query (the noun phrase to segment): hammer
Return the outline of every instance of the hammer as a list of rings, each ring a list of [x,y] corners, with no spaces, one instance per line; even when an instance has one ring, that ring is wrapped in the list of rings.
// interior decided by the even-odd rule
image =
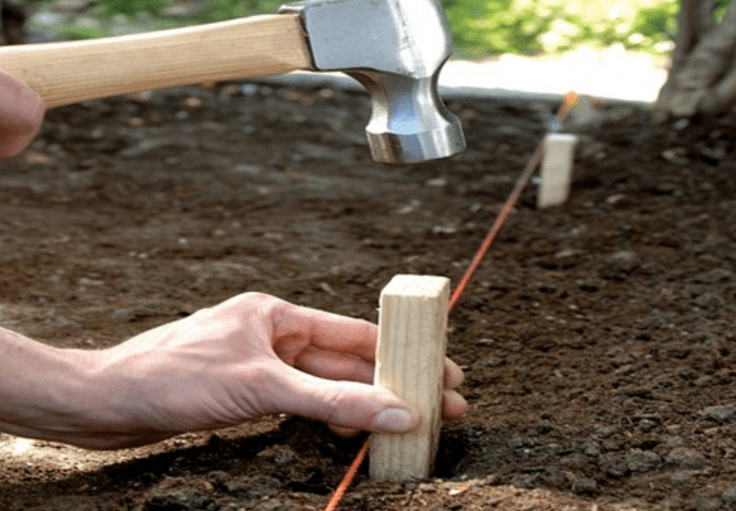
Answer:
[[[38,93],[49,108],[92,99],[146,90],[198,83],[286,73],[297,70],[343,71],[363,84],[371,97],[372,113],[366,132],[373,160],[386,163],[417,162],[447,157],[464,150],[465,142],[459,119],[447,109],[439,95],[437,84],[439,72],[453,50],[447,17],[439,0],[309,0],[282,6],[278,14],[255,16],[198,26],[91,40],[0,47],[0,67]]]

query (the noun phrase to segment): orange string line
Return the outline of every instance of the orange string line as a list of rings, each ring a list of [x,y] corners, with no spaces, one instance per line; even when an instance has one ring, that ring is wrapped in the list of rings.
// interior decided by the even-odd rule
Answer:
[[[542,159],[544,152],[544,144],[542,141],[537,147],[523,171],[511,193],[467,270],[455,289],[450,300],[450,311],[457,304],[461,295],[466,288],[476,270],[484,258],[532,174]],[[370,443],[370,438],[364,444],[336,489],[323,511],[335,511],[367,454]],[[577,94],[570,92],[565,98],[556,116],[561,123],[565,120],[574,106],[578,98]]]
[[[367,439],[363,445],[356,458],[350,466],[347,472],[331,497],[324,511],[334,511],[340,503],[346,491],[353,479],[364,459],[367,454],[370,444],[370,439]]]
[[[535,150],[501,210],[471,263],[452,294],[450,301],[450,311],[454,308],[470,281],[473,275],[483,260],[526,185],[531,176],[541,161],[544,154],[544,142],[542,141]],[[566,119],[577,100],[577,95],[573,93],[568,93],[556,115],[560,123]]]

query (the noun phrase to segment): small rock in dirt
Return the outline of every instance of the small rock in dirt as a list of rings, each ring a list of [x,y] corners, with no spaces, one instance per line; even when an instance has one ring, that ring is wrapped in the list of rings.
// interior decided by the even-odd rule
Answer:
[[[689,483],[692,479],[692,475],[687,471],[682,470],[678,470],[673,473],[670,478],[671,482],[676,485],[681,485]]]
[[[600,446],[597,442],[591,441],[587,441],[582,446],[582,452],[587,456],[593,457],[597,457],[601,454]]]
[[[582,470],[587,470],[590,466],[590,462],[589,458],[582,454],[578,452],[574,452],[561,458],[559,463],[569,469]]]
[[[573,492],[577,494],[584,495],[594,495],[597,491],[597,483],[594,479],[586,477],[580,477],[573,483],[572,488]]]
[[[207,477],[213,485],[223,485],[227,483],[231,478],[230,474],[228,472],[221,470],[216,470],[208,473]]]
[[[693,282],[703,284],[714,284],[726,282],[732,278],[733,272],[725,268],[717,268],[712,270],[705,272],[693,277]]]
[[[685,447],[675,447],[666,457],[666,461],[669,463],[685,469],[692,469],[696,470],[705,468],[708,464],[707,458],[701,453],[693,449]]]
[[[618,428],[614,425],[610,425],[608,426],[600,426],[595,429],[595,435],[602,439],[607,438],[616,433]]]
[[[528,437],[515,436],[508,440],[507,444],[510,448],[515,449],[519,449],[533,447],[536,445],[535,439]]]
[[[283,499],[277,498],[275,499],[269,499],[264,502],[260,503],[253,509],[257,511],[289,511],[297,508],[292,500],[285,498]]]
[[[491,356],[480,361],[475,365],[482,367],[499,367],[505,365],[505,360],[501,358]]]
[[[585,393],[582,389],[578,388],[573,388],[575,389],[572,389],[568,392],[566,397],[568,401],[571,401],[576,399],[580,397]]]
[[[628,469],[632,472],[645,472],[654,470],[660,466],[662,462],[662,460],[660,456],[654,452],[637,449],[632,449],[627,456]]]
[[[36,507],[26,509],[25,511],[46,511],[50,510],[57,511],[98,511],[102,509],[111,509],[106,507],[101,507],[99,497],[95,496],[60,496],[58,497],[52,497],[45,501],[43,505]]]
[[[117,322],[131,322],[135,320],[137,315],[135,311],[131,309],[127,308],[116,309],[112,314],[112,319]]]
[[[281,484],[277,479],[265,475],[251,477],[245,476],[241,476],[233,478],[226,485],[226,489],[228,493],[233,494],[238,498],[252,499],[256,499],[268,496],[269,497],[275,496]]]
[[[297,456],[294,450],[287,446],[280,446],[277,450],[273,460],[278,464],[283,464],[292,462]]]
[[[601,448],[603,452],[614,452],[622,450],[621,444],[615,440],[611,439],[606,439],[601,442]]]
[[[607,259],[607,264],[598,271],[600,277],[607,280],[613,280],[620,281],[625,279],[632,272],[639,267],[640,263],[638,255],[630,251],[620,251],[610,255]]]
[[[693,301],[695,305],[703,309],[708,310],[716,310],[724,307],[725,303],[722,297],[712,292],[705,292],[696,297]]]
[[[700,412],[701,419],[713,421],[720,423],[725,423],[731,421],[736,415],[736,403],[725,405],[720,405],[707,407]]]
[[[558,467],[551,466],[544,469],[540,475],[539,481],[543,486],[559,489],[565,489],[569,487],[570,482],[566,471],[561,469]]]
[[[638,321],[641,326],[646,328],[655,329],[661,328],[673,322],[675,318],[675,313],[671,311],[664,311],[657,309],[653,309]]]
[[[622,477],[626,475],[628,470],[628,465],[627,460],[620,456],[613,454],[605,454],[600,458],[599,467],[602,472],[612,477]]]
[[[656,428],[658,423],[654,421],[649,419],[644,419],[640,421],[639,421],[636,428],[643,432],[648,432]]]
[[[152,493],[145,502],[142,508],[143,511],[181,511],[205,509],[213,502],[212,499],[196,490],[190,491],[177,490],[175,491],[161,491]]]
[[[547,434],[553,431],[554,431],[554,425],[551,421],[547,420],[543,420],[542,423],[539,424],[536,429],[536,433],[542,435]]]
[[[721,499],[706,497],[697,497],[693,504],[693,508],[697,511],[713,511],[722,510]]]
[[[725,490],[722,494],[721,498],[723,505],[730,509],[736,509],[736,487],[732,487]]]
[[[674,448],[675,447],[680,447],[684,445],[684,440],[681,436],[675,435],[666,435],[664,438],[663,444],[668,447]]]

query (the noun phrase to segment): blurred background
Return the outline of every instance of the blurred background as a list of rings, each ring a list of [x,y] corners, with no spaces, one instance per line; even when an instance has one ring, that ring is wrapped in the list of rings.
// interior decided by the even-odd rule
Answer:
[[[584,82],[586,73],[599,82],[592,94],[603,89],[603,96],[614,96],[604,88],[630,90],[619,97],[654,102],[660,118],[729,111],[736,103],[736,11],[729,0],[442,0],[452,27],[455,49],[454,61],[462,61],[466,66],[456,73],[461,81],[485,72],[503,88],[526,82],[547,82],[551,92],[563,92],[564,88]],[[0,0],[3,39],[5,43],[38,42],[62,39],[80,39],[123,34],[203,23],[277,11],[282,0]],[[508,85],[502,80],[505,75],[521,76]],[[479,64],[504,63],[504,67],[480,68]]]
[[[671,50],[679,4],[677,0],[622,0],[613,2],[577,0],[444,0],[459,56],[472,57],[505,54],[537,55],[564,52],[583,46],[606,47],[619,43],[629,50],[643,51],[663,57]],[[0,0],[11,9],[24,11],[27,18],[27,27],[36,37],[84,38],[221,20],[263,13],[274,13],[283,2],[278,0]]]

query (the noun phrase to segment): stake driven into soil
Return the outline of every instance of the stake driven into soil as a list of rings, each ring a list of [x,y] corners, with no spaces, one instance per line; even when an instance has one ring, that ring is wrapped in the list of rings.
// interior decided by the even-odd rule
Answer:
[[[544,155],[544,140],[539,143],[522,172],[503,207],[463,276],[451,296],[449,303],[449,311],[453,310],[458,303],[460,297],[468,285],[472,277],[487,253],[530,178],[539,165]],[[364,460],[370,446],[370,438],[364,444],[325,507],[323,511],[335,511],[339,505],[347,489],[351,483],[358,469]],[[566,120],[577,101],[578,97],[576,93],[570,92],[564,99],[556,115],[560,126]]]
[[[449,299],[449,279],[438,276],[396,275],[381,292],[379,314],[379,336],[376,354],[374,385],[388,390],[417,407],[423,420],[418,428],[406,434],[373,433],[370,451],[370,478],[380,481],[403,482],[414,479],[427,479],[432,472],[437,451],[442,418],[443,375],[447,340],[447,323]]]

